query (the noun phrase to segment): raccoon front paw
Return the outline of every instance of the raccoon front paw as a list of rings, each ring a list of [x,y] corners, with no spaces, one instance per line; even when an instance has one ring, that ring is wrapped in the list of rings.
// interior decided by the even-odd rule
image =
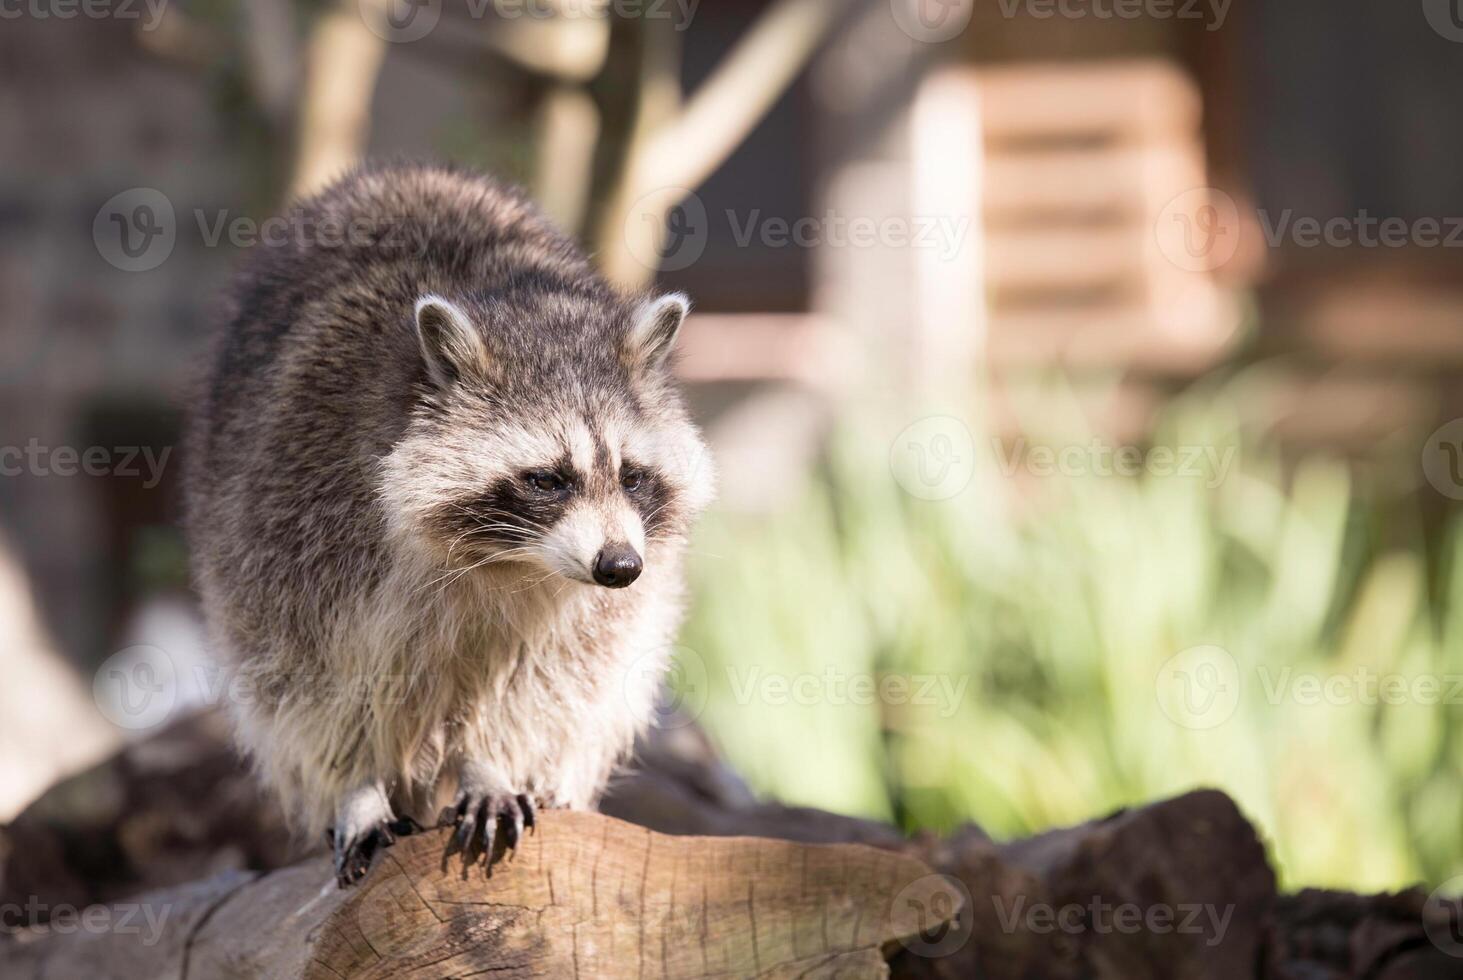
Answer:
[[[406,836],[422,829],[412,818],[395,818],[382,790],[377,787],[369,787],[348,795],[337,808],[335,826],[327,832],[327,840],[333,848],[335,876],[339,887],[345,889],[360,881],[368,872],[376,853],[396,843],[398,836]]]
[[[491,867],[498,825],[501,820],[506,849],[515,849],[526,829],[534,828],[535,808],[532,800],[524,794],[463,788],[459,790],[453,805],[443,816],[456,829],[443,860],[460,851],[465,869],[475,863],[478,854],[482,854],[486,866]]]

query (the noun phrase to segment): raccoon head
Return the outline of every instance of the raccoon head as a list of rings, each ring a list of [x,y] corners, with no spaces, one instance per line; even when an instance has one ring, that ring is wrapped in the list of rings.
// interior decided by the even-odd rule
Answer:
[[[670,376],[668,361],[689,304],[679,293],[630,303],[598,294],[511,292],[462,297],[423,296],[415,303],[415,329],[421,365],[421,397],[405,434],[386,459],[382,492],[393,533],[430,552],[449,571],[512,562],[575,582],[612,588],[628,587],[662,555],[661,543],[681,540],[692,518],[710,498],[713,479],[707,452]]]

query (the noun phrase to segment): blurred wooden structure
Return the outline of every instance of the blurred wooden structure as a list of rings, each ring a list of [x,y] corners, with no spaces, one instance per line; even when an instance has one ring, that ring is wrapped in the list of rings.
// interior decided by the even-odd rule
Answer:
[[[1238,305],[1201,254],[1169,254],[1170,241],[1160,235],[1160,222],[1197,230],[1209,205],[1198,92],[1192,81],[1173,65],[1155,60],[1111,63],[1007,66],[967,72],[960,81],[981,108],[986,152],[983,200],[987,247],[984,279],[991,306],[986,357],[994,368],[1096,368],[1190,375],[1211,367],[1233,346],[1238,325]]]
[[[959,42],[964,63],[1012,77],[1118,74],[1145,66],[1164,65],[1179,100],[1159,101],[1115,88],[1068,91],[1057,110],[1109,125],[1116,114],[1156,122],[1158,105],[1180,106],[1169,121],[1187,117],[1172,133],[1187,141],[1183,166],[1193,199],[1178,214],[1203,206],[1199,189],[1238,220],[1235,236],[1212,254],[1212,276],[1223,300],[1243,302],[1242,331],[1224,353],[1224,359],[1272,359],[1272,397],[1251,407],[1247,420],[1297,451],[1319,449],[1370,457],[1401,453],[1411,470],[1422,434],[1439,420],[1463,413],[1457,338],[1463,335],[1463,290],[1457,288],[1459,251],[1410,240],[1401,247],[1372,247],[1346,242],[1312,245],[1275,229],[1285,220],[1450,220],[1463,214],[1463,195],[1452,171],[1437,164],[1463,153],[1463,130],[1443,97],[1463,80],[1456,42],[1425,18],[1374,5],[1299,1],[1255,4],[1200,3],[1148,8],[1126,17],[1095,5],[978,4]],[[1183,379],[1193,370],[1168,361],[1174,334],[1151,345],[1113,342],[1110,362],[1130,375]],[[1155,178],[1154,160],[1112,158],[1111,164],[1072,180],[1109,189]],[[1001,183],[1003,199],[1021,203],[1028,180],[1045,185],[1049,171],[1024,169]],[[1174,310],[1209,301],[1191,292]],[[1162,398],[1170,386],[1159,383],[1142,402]],[[1174,227],[1168,214],[1155,239]],[[1045,116],[1034,101],[1025,111]]]
[[[1061,371],[1077,381],[1103,373],[1127,378],[1097,429],[1114,438],[1143,439],[1152,410],[1167,389],[1220,363],[1241,339],[1241,306],[1232,280],[1240,231],[1233,207],[1222,213],[1223,195],[1210,191],[1198,85],[1169,59],[1136,59],[948,66],[910,81],[910,109],[892,119],[875,155],[841,162],[823,188],[834,212],[881,216],[900,213],[933,223],[941,236],[924,248],[829,249],[820,258],[819,312],[865,338],[871,363],[881,364],[887,383],[926,393],[984,378],[992,382],[999,426],[1015,428],[1016,421],[999,410],[1008,392]],[[855,131],[863,116],[853,112],[846,124]],[[857,88],[843,79],[828,88]]]

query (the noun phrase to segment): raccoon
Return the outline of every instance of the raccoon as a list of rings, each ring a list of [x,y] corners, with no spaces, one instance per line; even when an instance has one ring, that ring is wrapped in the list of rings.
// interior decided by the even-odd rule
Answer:
[[[654,710],[656,690],[682,611],[685,534],[712,494],[712,465],[668,367],[689,302],[682,294],[624,297],[519,192],[484,176],[428,165],[389,165],[352,173],[291,213],[298,235],[257,248],[240,276],[188,437],[187,520],[196,578],[213,646],[232,672],[230,701],[240,744],[303,834],[330,833],[340,887],[360,881],[376,852],[438,811],[457,828],[448,849],[491,863],[496,833],[512,848],[541,807],[590,808]]]

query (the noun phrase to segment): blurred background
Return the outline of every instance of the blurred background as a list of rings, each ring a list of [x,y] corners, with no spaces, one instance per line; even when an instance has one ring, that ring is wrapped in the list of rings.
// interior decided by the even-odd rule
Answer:
[[[1463,869],[1463,549],[1454,503],[1463,497],[1463,183],[1462,12],[1454,0],[990,0],[53,0],[0,6],[0,821],[57,781],[196,706],[216,701],[179,530],[179,428],[215,304],[239,254],[271,235],[298,234],[287,205],[363,158],[424,157],[484,168],[521,182],[625,288],[682,288],[696,300],[680,367],[719,461],[722,497],[693,542],[693,603],[673,674],[678,717],[696,719],[761,793],[935,831],[972,819],[996,836],[1021,835],[1205,784],[1226,789],[1264,832],[1284,882],[1378,889],[1439,882]]]

